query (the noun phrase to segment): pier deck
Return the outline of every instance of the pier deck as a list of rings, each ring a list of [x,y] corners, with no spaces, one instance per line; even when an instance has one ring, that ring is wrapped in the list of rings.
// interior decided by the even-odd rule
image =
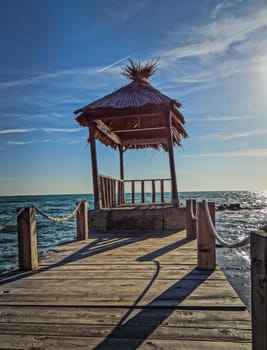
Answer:
[[[70,243],[57,247],[42,258],[39,269],[34,272],[15,277],[10,281],[2,279],[0,287],[0,349],[90,349],[105,350],[166,349],[170,350],[193,349],[251,349],[251,327],[250,314],[219,268],[215,272],[197,270],[196,265],[196,242],[185,239],[185,231],[177,233],[129,234],[103,234],[91,235],[90,240]]]

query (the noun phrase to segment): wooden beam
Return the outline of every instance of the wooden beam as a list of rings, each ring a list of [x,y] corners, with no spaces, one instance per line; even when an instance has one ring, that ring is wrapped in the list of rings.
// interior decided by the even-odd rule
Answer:
[[[113,132],[118,133],[124,133],[133,132],[137,132],[141,131],[141,132],[145,131],[149,131],[164,130],[166,129],[165,125],[164,127],[159,127],[143,128],[138,128],[128,129],[122,130],[124,129],[117,130],[113,130]]]
[[[134,139],[124,140],[123,143],[125,146],[132,145],[150,144],[156,144],[167,143],[167,139],[166,137],[162,137],[160,138],[153,138],[145,139],[147,138],[138,139]]]
[[[116,108],[111,108],[104,110],[98,109],[100,110],[92,111],[87,111],[87,112],[80,109],[74,112],[74,114],[76,114],[80,113],[80,114],[76,119],[79,123],[79,120],[84,119],[85,119],[89,122],[91,120],[104,119],[108,118],[111,119],[115,117],[116,119],[120,117],[125,118],[129,118],[136,117],[138,118],[144,116],[152,116],[163,115],[163,110],[167,107],[165,106],[167,105],[163,104],[162,105],[152,106],[138,108],[120,108],[114,109]]]
[[[117,135],[112,131],[110,129],[103,121],[99,120],[95,120],[94,123],[95,123],[98,130],[100,131],[113,142],[116,144],[121,145],[122,143],[122,142],[119,136]]]
[[[170,170],[172,189],[172,203],[175,204],[179,205],[179,203],[177,187],[176,173],[175,166],[174,158],[173,145],[172,133],[171,128],[171,119],[169,111],[165,111],[165,117],[167,132],[167,139],[169,158]]]
[[[100,206],[100,197],[99,193],[98,176],[98,171],[97,160],[96,149],[95,136],[94,138],[96,125],[91,120],[89,128],[90,136],[89,138],[90,144],[91,159],[92,169],[93,187],[94,193],[94,208],[99,210]]]

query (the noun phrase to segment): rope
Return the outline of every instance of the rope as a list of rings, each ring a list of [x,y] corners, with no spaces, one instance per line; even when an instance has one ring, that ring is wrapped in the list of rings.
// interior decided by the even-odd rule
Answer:
[[[25,208],[20,208],[20,210],[9,219],[1,226],[0,227],[0,231],[2,231],[8,224],[9,226],[9,223],[16,219],[23,211]]]
[[[75,208],[71,213],[64,217],[56,217],[50,216],[42,211],[40,208],[36,207],[35,208],[38,213],[47,219],[57,223],[61,223],[66,221],[73,217],[78,211],[82,202],[79,202]]]
[[[197,215],[194,214],[193,211],[192,199],[190,199],[190,211],[192,220],[197,221]]]
[[[208,202],[207,200],[203,200],[204,208],[207,220],[210,228],[212,232],[215,237],[224,247],[231,248],[235,248],[242,247],[250,243],[250,237],[248,236],[244,238],[239,241],[231,243],[226,241],[220,237],[215,228],[212,221],[209,210],[208,206]]]

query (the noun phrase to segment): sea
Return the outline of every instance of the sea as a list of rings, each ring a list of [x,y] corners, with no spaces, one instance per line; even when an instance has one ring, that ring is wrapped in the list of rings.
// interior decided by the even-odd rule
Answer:
[[[185,200],[191,198],[201,202],[204,199],[215,202],[217,209],[224,204],[226,208],[231,204],[240,204],[240,210],[216,210],[216,228],[219,234],[226,240],[230,242],[235,242],[246,235],[267,225],[267,192],[251,191],[211,191],[209,192],[179,192],[180,204],[185,205]],[[68,194],[66,195],[54,195],[0,196],[0,228],[11,217],[15,214],[17,208],[28,206],[35,206],[39,208],[44,212],[51,216],[63,217],[70,213],[75,207],[80,200],[88,200],[90,209],[93,209],[93,194]],[[216,252],[217,262],[248,308],[250,308],[250,252],[248,246],[235,249],[223,248],[218,245]],[[74,218],[63,223],[54,223],[36,214],[37,228],[38,254],[44,254],[50,249],[58,245],[75,239],[76,233],[76,223]],[[17,226],[16,219],[0,231],[0,273],[16,269],[18,265]],[[147,193],[145,199],[148,204],[151,200],[151,194]],[[136,202],[141,201],[141,195],[136,193]],[[131,201],[131,195],[126,193],[126,201]],[[165,194],[166,202],[170,197],[170,193],[166,192]],[[157,194],[158,198],[161,194]]]

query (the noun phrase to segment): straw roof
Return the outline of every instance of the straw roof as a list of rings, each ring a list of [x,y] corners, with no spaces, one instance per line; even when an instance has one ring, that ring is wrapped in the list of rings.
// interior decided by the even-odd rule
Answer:
[[[122,68],[122,74],[132,80],[129,84],[73,112],[79,116],[76,119],[81,126],[89,127],[91,120],[96,124],[95,138],[104,144],[113,148],[117,148],[119,144],[131,149],[137,149],[149,147],[156,149],[164,148],[167,152],[166,114],[171,115],[171,128],[174,145],[180,146],[181,142],[181,137],[185,138],[188,136],[183,126],[185,122],[184,118],[178,108],[182,105],[179,102],[166,96],[156,89],[148,82],[148,78],[157,70],[157,61],[152,61],[145,64],[135,63],[129,59],[129,64]]]

